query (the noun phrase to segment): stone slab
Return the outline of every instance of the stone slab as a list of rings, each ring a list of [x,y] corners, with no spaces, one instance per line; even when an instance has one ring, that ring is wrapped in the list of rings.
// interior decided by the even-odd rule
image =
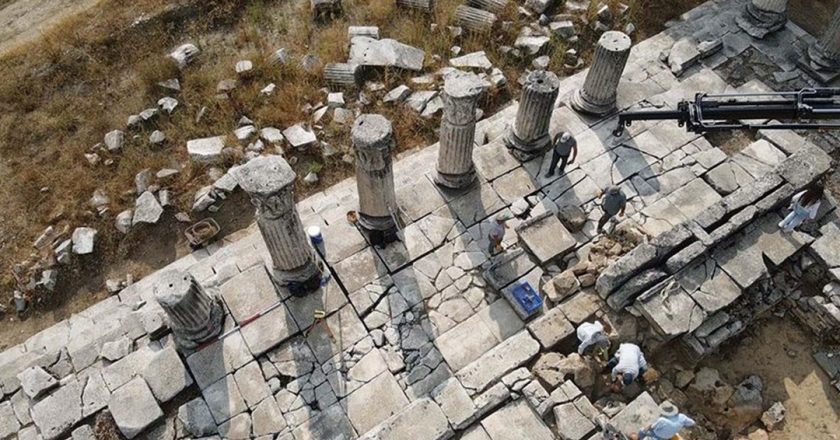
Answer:
[[[356,433],[346,415],[339,404],[335,404],[322,411],[316,416],[305,421],[300,425],[292,430],[294,440],[349,440],[355,437]]]
[[[458,371],[477,359],[500,342],[480,316],[474,315],[457,325],[442,335],[436,338],[435,343],[449,366],[454,371]]]
[[[108,407],[120,431],[126,438],[130,439],[135,437],[163,416],[163,413],[150,389],[144,380],[138,377],[116,390],[112,395]]]
[[[652,289],[636,302],[637,308],[660,335],[667,339],[673,338],[683,334],[693,332],[706,318],[706,312],[678,284],[669,283],[659,288]]]
[[[168,346],[154,355],[150,360],[141,373],[156,399],[160,402],[167,402],[175,397],[185,389],[193,384],[192,376],[188,372],[183,363],[176,349],[172,346]]]
[[[284,303],[269,311],[247,325],[241,328],[240,332],[251,353],[255,356],[259,356],[297,333],[299,329],[296,323],[288,309]]]
[[[396,380],[390,372],[384,372],[349,395],[341,401],[341,405],[357,432],[366,432],[385,420],[403,410],[409,402]]]
[[[554,440],[555,438],[550,429],[544,424],[539,416],[528,405],[523,398],[507,405],[493,413],[480,423],[492,440],[519,440],[523,439],[534,440]]]
[[[264,266],[259,265],[235,276],[220,287],[220,293],[235,320],[240,323],[264,311],[281,300],[278,292],[285,292],[276,288]]]
[[[585,416],[580,411],[573,402],[556,405],[553,410],[555,417],[557,429],[562,439],[573,440],[579,440],[584,438],[595,429],[595,425]]]
[[[471,395],[482,391],[493,382],[499,379],[507,373],[519,367],[529,360],[539,352],[540,344],[526,331],[521,331],[490,350],[476,360],[457,372],[456,376],[461,382]]]
[[[241,413],[245,412],[248,408],[246,403],[240,392],[233,375],[227,375],[202,390],[202,394],[214,419],[217,424],[221,424],[233,417]]]
[[[618,431],[627,436],[638,432],[641,427],[647,426],[652,423],[658,418],[660,411],[657,404],[648,392],[644,392],[630,403],[610,420],[610,424]]]
[[[234,332],[223,339],[205,347],[187,358],[187,363],[199,387],[203,389],[253,360],[253,356],[250,352],[240,332]]]
[[[540,343],[544,349],[549,349],[576,332],[575,328],[567,319],[560,307],[555,307],[528,324],[528,329],[531,333]]]
[[[42,400],[34,404],[31,410],[32,419],[45,439],[55,439],[65,434],[82,419],[81,397],[83,392],[82,383],[76,380],[72,380],[64,385]]]
[[[572,235],[555,215],[549,212],[526,222],[516,228],[517,233],[522,244],[543,264],[561,257],[575,248],[577,242]]]
[[[384,421],[362,436],[359,440],[444,440],[452,437],[453,433],[443,412],[438,405],[428,398],[424,398],[413,402],[397,414]]]

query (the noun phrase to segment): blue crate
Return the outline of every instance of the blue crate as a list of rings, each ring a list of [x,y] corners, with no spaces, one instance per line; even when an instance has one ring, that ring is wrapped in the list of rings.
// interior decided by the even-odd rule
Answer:
[[[512,290],[512,295],[515,300],[528,315],[533,314],[541,308],[543,304],[543,299],[535,289],[527,282],[522,282],[514,286]]]

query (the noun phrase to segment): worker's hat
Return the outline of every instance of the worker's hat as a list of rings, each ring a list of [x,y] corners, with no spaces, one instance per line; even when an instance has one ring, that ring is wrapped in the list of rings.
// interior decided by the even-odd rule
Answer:
[[[666,401],[659,405],[659,408],[662,416],[669,417],[676,416],[678,413],[678,408],[674,404],[669,401]]]

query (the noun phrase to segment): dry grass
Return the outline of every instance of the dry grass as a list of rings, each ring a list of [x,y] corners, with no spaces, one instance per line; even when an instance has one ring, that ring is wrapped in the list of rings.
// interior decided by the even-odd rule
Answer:
[[[512,43],[521,26],[514,1],[500,18],[514,23],[507,31],[487,36],[468,36],[455,40],[446,29],[460,0],[439,0],[435,17],[395,8],[394,0],[345,0],[345,16],[330,23],[312,24],[307,0],[139,0],[127,3],[120,0],[103,0],[100,5],[55,27],[40,40],[20,48],[0,60],[0,158],[0,175],[5,183],[0,188],[0,204],[4,212],[0,230],[0,291],[10,291],[9,267],[32,256],[31,242],[47,224],[71,227],[87,225],[100,229],[98,271],[123,257],[117,253],[122,238],[114,231],[112,215],[132,206],[136,196],[132,192],[134,175],[145,168],[185,167],[173,185],[180,208],[189,209],[195,188],[211,183],[204,168],[190,165],[183,145],[192,138],[231,133],[241,115],[247,115],[260,126],[284,127],[311,119],[303,107],[325,100],[321,73],[309,73],[294,65],[279,67],[266,63],[267,54],[283,46],[297,59],[306,54],[316,55],[322,63],[344,61],[347,56],[347,25],[379,25],[381,35],[425,49],[427,73],[446,65],[450,47],[457,44],[467,53],[481,49],[509,77],[509,89],[491,94],[482,107],[488,112],[517,95],[517,77],[528,63],[507,59],[499,51],[500,46]],[[114,165],[91,167],[83,156],[111,130],[125,127],[127,117],[153,105],[166,93],[156,84],[173,76],[181,80],[180,105],[172,116],[158,120],[156,128],[166,132],[167,146],[160,150],[150,150],[147,140],[152,128],[129,134],[123,153],[113,156]],[[375,104],[365,111],[382,113],[394,121],[401,150],[436,142],[435,125],[405,108]],[[632,12],[641,36],[659,31],[662,23],[699,0],[636,0]],[[321,170],[321,186],[300,188],[303,195],[350,175],[352,168],[341,161],[341,154],[324,159],[317,150],[298,154],[298,174],[314,169]],[[234,77],[233,64],[243,58],[255,62],[256,74],[233,92],[229,101],[216,99],[216,85],[221,79]],[[197,43],[203,51],[199,62],[180,73],[163,55],[186,40]],[[332,125],[326,120],[323,139],[341,152],[349,147],[349,127]],[[99,219],[86,203],[98,187],[111,197],[111,215]],[[388,70],[371,78],[392,87],[408,81],[413,74]],[[559,68],[566,46],[557,43],[551,47],[552,68]],[[594,34],[585,28],[578,48],[587,56]],[[259,97],[259,90],[272,81],[278,87],[273,97]],[[208,110],[202,122],[196,122],[196,113],[205,106]],[[196,10],[182,17],[178,13],[184,4]],[[429,31],[432,23],[439,25],[435,32]],[[656,6],[655,22],[649,11]]]

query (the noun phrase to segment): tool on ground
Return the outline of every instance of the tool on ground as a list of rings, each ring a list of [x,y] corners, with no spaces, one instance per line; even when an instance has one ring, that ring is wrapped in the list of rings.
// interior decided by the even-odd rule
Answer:
[[[326,320],[326,312],[322,310],[314,310],[314,320],[312,324],[305,333],[305,336],[308,336],[315,327],[322,325],[326,330],[328,334],[331,341],[336,342],[335,336]]]
[[[184,233],[189,243],[194,249],[205,245],[220,232],[220,225],[212,218],[206,218],[192,225],[185,230]]]
[[[613,134],[620,137],[626,128],[634,121],[676,120],[680,127],[685,126],[688,132],[700,133],[738,129],[840,129],[840,88],[812,88],[788,92],[709,95],[705,93],[697,93],[693,101],[683,100],[678,103],[676,110],[650,110],[626,111],[619,114],[618,125]],[[836,120],[833,122],[825,122],[825,120]]]

